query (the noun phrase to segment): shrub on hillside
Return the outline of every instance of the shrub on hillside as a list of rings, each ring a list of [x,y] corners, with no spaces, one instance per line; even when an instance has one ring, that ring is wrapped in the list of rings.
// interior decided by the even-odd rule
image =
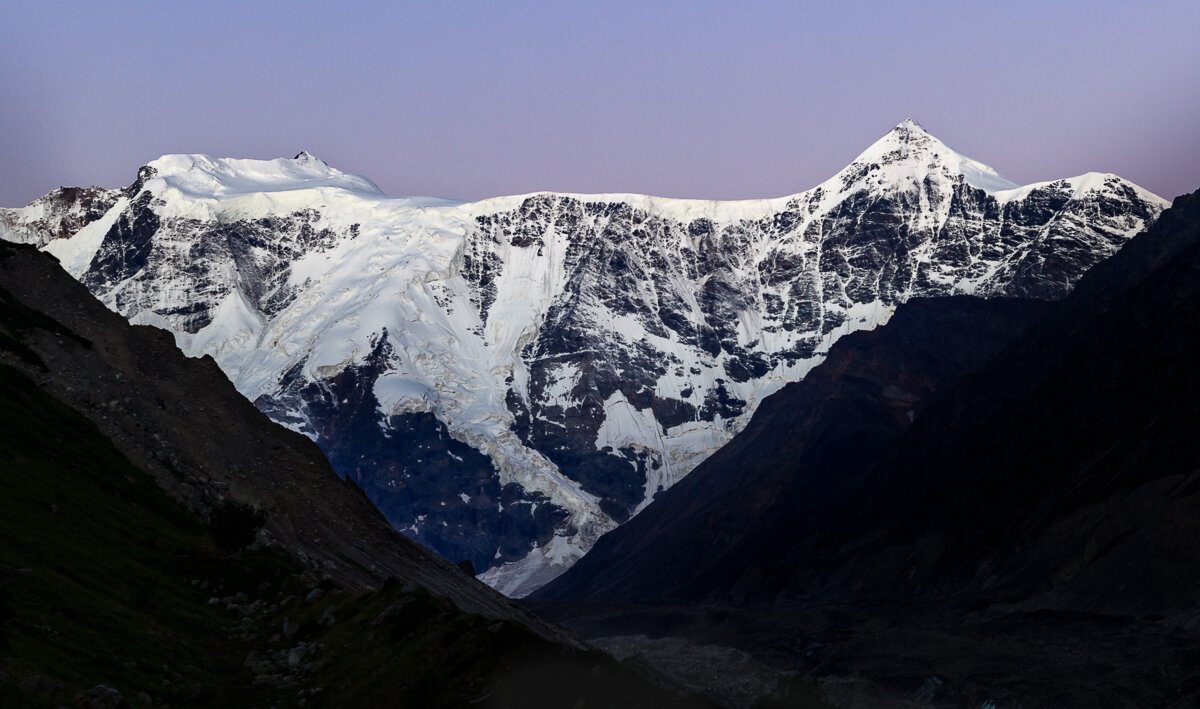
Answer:
[[[225,551],[234,552],[243,549],[253,542],[258,531],[265,521],[266,513],[248,504],[227,500],[212,510],[210,521],[210,528],[218,546]]]

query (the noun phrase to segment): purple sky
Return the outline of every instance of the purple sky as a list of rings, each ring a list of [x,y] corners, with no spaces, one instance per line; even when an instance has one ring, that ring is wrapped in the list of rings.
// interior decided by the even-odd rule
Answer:
[[[309,150],[337,168],[369,177],[390,194],[472,198],[535,191],[622,192],[723,199],[778,196],[805,190],[830,176],[903,118],[912,116],[954,148],[1023,183],[1098,171],[1116,172],[1168,198],[1200,187],[1200,2],[1143,1],[802,3],[798,2],[345,2],[317,9],[295,2],[6,3],[0,37],[0,206],[19,206],[61,184],[119,186],[133,182],[137,167],[164,153],[199,152],[217,156],[271,158]]]

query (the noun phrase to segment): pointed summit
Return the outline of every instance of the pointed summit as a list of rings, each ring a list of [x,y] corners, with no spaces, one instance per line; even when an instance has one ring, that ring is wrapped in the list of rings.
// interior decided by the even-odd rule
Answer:
[[[905,189],[930,178],[952,182],[963,181],[972,186],[990,193],[1019,187],[989,166],[959,153],[928,132],[924,127],[912,118],[906,118],[868,148],[834,178],[840,182],[842,191],[855,189],[892,187]]]

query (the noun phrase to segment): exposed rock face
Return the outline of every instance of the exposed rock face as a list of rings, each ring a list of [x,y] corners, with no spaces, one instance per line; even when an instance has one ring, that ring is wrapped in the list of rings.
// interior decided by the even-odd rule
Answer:
[[[488,581],[508,593],[526,593],[568,567],[602,534],[637,512],[740,430],[764,397],[807,374],[839,336],[885,322],[897,305],[911,298],[956,293],[1059,298],[1089,268],[1155,219],[1166,202],[1113,175],[1093,174],[1020,188],[905,121],[817,189],[776,200],[718,203],[623,195],[586,196],[543,194],[468,203],[386,198],[369,181],[336,171],[310,156],[266,162],[169,155],[149,165],[104,215],[46,246],[108,306],[137,322],[170,329],[185,353],[212,355],[241,391],[275,419],[316,439],[340,473],[356,480],[400,530],[452,558],[469,559]],[[42,244],[32,207],[0,213],[9,237]]]

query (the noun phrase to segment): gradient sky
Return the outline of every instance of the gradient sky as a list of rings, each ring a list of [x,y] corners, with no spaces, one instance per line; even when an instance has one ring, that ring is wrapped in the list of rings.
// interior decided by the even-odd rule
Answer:
[[[120,186],[133,182],[137,167],[164,153],[196,152],[225,157],[289,157],[305,148],[337,168],[369,177],[391,195],[429,195],[467,199],[535,191],[624,192],[720,199],[782,196],[809,188],[832,175],[900,120],[912,116],[946,143],[1022,184],[1100,170],[1117,173],[1169,198],[1200,186],[1200,2],[812,2],[349,2],[65,3],[4,1],[0,42],[0,206],[19,206],[62,184]]]

